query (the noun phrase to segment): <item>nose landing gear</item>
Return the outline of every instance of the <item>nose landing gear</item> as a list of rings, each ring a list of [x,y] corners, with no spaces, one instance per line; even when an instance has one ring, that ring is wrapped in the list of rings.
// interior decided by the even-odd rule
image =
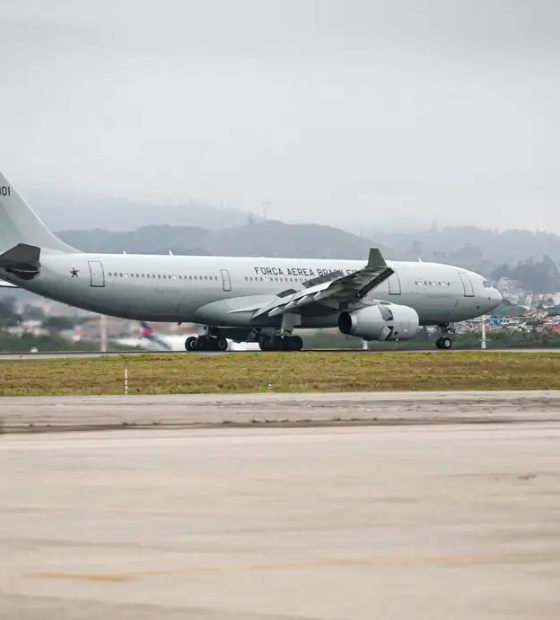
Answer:
[[[442,336],[436,340],[436,347],[439,349],[450,349],[452,346],[452,340],[448,337],[444,337]]]
[[[451,349],[453,344],[452,340],[449,335],[450,334],[454,333],[454,331],[449,323],[447,324],[439,325],[440,335],[436,341],[436,346],[438,349],[447,350]]]

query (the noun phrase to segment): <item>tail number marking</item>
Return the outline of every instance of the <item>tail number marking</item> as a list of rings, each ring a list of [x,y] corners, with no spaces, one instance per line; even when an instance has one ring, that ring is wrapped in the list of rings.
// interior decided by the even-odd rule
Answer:
[[[0,187],[0,196],[5,196],[3,197],[10,196],[11,196],[11,188],[9,187]]]

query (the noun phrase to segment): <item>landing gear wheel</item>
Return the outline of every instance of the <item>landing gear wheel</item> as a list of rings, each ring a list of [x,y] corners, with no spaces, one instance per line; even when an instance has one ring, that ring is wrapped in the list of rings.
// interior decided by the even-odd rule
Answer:
[[[303,347],[303,341],[301,337],[296,335],[289,338],[288,342],[289,346],[287,350],[294,351],[301,351]]]
[[[223,352],[227,351],[228,347],[228,342],[226,338],[220,337],[218,338],[217,338],[215,343],[217,352],[218,351]]]
[[[452,345],[452,341],[449,337],[443,336],[436,341],[436,348],[446,350],[451,349]]]
[[[260,336],[258,341],[259,347],[262,351],[269,351],[270,349],[270,339],[266,336]]]
[[[185,342],[185,349],[190,352],[195,351],[197,348],[198,343],[198,339],[195,337],[190,336],[192,337],[187,338]]]
[[[205,337],[204,335],[197,338],[196,350],[199,351],[209,351],[213,350],[212,344],[212,340],[206,336]]]
[[[274,336],[270,337],[262,336],[259,340],[259,346],[262,351],[300,351],[303,347],[303,340],[298,336],[288,336],[284,337]]]

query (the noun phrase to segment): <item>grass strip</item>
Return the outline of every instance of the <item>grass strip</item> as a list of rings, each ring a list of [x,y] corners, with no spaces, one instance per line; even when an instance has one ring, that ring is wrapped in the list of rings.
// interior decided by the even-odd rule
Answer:
[[[560,353],[516,353],[460,352],[422,353],[304,353],[290,353],[215,355],[178,354],[38,360],[0,361],[0,396],[89,395],[124,394],[124,370],[128,370],[129,394],[145,394],[259,392],[270,390],[281,392],[441,390],[505,390],[560,389]]]

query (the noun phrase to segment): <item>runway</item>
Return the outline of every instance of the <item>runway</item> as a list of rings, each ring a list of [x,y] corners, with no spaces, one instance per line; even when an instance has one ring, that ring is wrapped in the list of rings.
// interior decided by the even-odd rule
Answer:
[[[187,351],[162,352],[140,351],[118,352],[50,352],[28,353],[0,353],[0,361],[35,360],[65,358],[93,358],[105,356],[111,357],[149,355],[186,355]],[[313,350],[307,349],[303,352],[340,353],[380,354],[391,353],[425,353],[446,354],[434,348],[407,350],[374,350],[352,349],[321,349]],[[532,348],[510,349],[485,349],[486,353],[560,353],[560,348]],[[274,355],[276,352],[246,351],[228,351],[224,352],[196,352],[195,355],[242,355],[255,354]],[[469,352],[480,351],[480,349],[465,349],[453,348],[453,352]]]
[[[2,620],[108,620],[370,620],[374,618],[442,620],[557,619],[560,606],[560,422],[520,422],[516,424],[446,425],[276,429],[264,426],[248,429],[131,431],[0,436],[0,602]]]
[[[278,393],[274,392],[246,394],[181,394],[159,395],[34,397],[0,397],[0,432],[47,432],[77,430],[190,428],[220,426],[226,427],[266,425],[270,426],[367,425],[417,425],[469,423],[478,424],[494,422],[507,423],[560,421],[560,391],[479,391],[475,392],[434,392]]]

